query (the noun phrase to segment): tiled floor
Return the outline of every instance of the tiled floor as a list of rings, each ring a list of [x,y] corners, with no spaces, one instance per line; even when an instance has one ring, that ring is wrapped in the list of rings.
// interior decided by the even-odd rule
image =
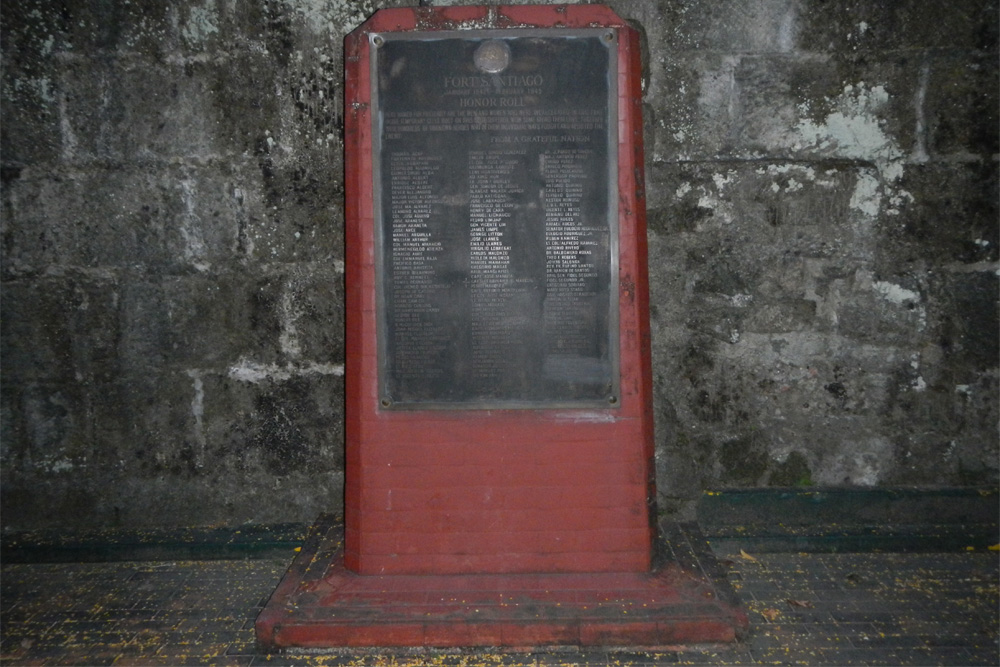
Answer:
[[[763,554],[750,559],[741,554],[726,557],[732,562],[729,578],[747,605],[753,628],[746,645],[753,664],[998,665],[998,560],[994,552],[940,554]]]
[[[691,647],[655,654],[620,650],[579,652],[573,650],[526,654],[444,652],[408,654],[268,655],[257,652],[252,623],[293,556],[253,560],[55,564],[10,564],[2,566],[2,640],[0,656],[4,665],[160,665],[211,664],[464,665],[627,664],[998,665],[998,557],[995,551],[965,553],[901,554],[719,554],[730,581],[747,604],[752,624],[748,639],[738,646]]]

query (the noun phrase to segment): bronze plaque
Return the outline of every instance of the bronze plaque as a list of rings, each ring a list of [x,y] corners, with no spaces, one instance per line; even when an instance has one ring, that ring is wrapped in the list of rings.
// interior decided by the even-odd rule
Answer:
[[[618,400],[617,159],[617,45],[614,31],[552,29],[389,33],[371,35],[378,340],[380,403],[383,408],[485,408],[616,407]]]

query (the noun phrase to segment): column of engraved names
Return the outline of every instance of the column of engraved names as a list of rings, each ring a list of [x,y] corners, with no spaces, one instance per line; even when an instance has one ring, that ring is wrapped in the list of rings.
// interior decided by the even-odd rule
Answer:
[[[581,203],[587,186],[585,166],[594,153],[589,149],[561,149],[543,153],[543,164],[546,265],[546,296],[544,318],[548,354],[580,356],[594,355],[594,332],[593,281],[598,275],[593,256],[605,229],[584,225],[581,212]]]
[[[432,185],[432,178],[440,168],[441,158],[416,152],[392,153],[389,160],[391,215],[391,288],[391,333],[395,375],[399,380],[435,378],[442,374],[442,369],[434,365],[432,358],[446,346],[445,336],[434,315],[440,310],[434,303],[435,291],[441,288],[435,282],[435,262],[442,249],[442,243],[434,239],[428,224],[435,196]]]
[[[470,210],[469,218],[470,234],[470,284],[471,291],[472,377],[478,382],[500,379],[509,357],[505,350],[518,341],[514,329],[514,313],[510,312],[510,297],[515,289],[510,266],[510,246],[504,242],[509,220],[516,204],[512,196],[520,191],[511,177],[520,162],[519,157],[525,151],[515,149],[507,151],[470,151],[468,159]]]

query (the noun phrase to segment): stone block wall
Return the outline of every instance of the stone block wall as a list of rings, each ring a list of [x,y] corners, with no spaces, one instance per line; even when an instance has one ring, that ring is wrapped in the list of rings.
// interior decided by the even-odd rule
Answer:
[[[997,484],[997,295],[997,6],[989,2],[802,2],[795,0],[760,0],[737,3],[650,3],[634,13],[650,44],[647,113],[648,203],[661,507],[684,512],[690,498],[705,488],[810,485],[840,486]]]
[[[2,194],[0,483],[3,528],[223,524],[308,520],[343,503],[343,306],[342,37],[377,8],[420,3],[334,0],[185,0],[173,3],[24,0],[0,11],[2,54]],[[661,510],[686,517],[703,489],[776,485],[996,485],[998,462],[998,9],[995,1],[623,0],[607,3],[642,31],[645,41],[645,114],[658,478]]]

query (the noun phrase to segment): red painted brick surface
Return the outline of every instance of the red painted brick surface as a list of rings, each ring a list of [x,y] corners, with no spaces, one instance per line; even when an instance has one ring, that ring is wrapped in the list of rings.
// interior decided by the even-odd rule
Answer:
[[[679,554],[677,560],[689,563],[685,568],[674,562],[662,563],[649,572],[570,573],[504,574],[504,568],[521,565],[516,554],[493,554],[484,560],[497,574],[359,575],[345,568],[338,525],[329,519],[320,521],[255,623],[258,640],[268,650],[292,647],[365,646],[410,646],[433,647],[480,646],[519,648],[550,646],[660,646],[733,641],[745,633],[749,622],[722,578],[713,579],[704,573],[718,571],[702,538],[687,533],[677,541],[678,546],[699,540],[698,548]],[[427,561],[427,555],[386,557]],[[462,556],[446,555],[441,563],[461,560]],[[371,558],[376,565],[384,562],[378,557]],[[525,554],[528,563],[536,554]]]
[[[651,385],[642,164],[639,35],[608,9],[598,6],[400,8],[380,11],[346,40],[347,333],[346,516],[345,564],[351,570],[365,574],[527,572],[593,572],[642,571],[649,568],[652,531],[648,508],[653,497]],[[383,411],[378,406],[377,380],[372,153],[368,33],[385,31],[455,29],[468,21],[487,22],[494,27],[608,27],[618,31],[619,163],[620,406],[612,409],[451,411]]]

